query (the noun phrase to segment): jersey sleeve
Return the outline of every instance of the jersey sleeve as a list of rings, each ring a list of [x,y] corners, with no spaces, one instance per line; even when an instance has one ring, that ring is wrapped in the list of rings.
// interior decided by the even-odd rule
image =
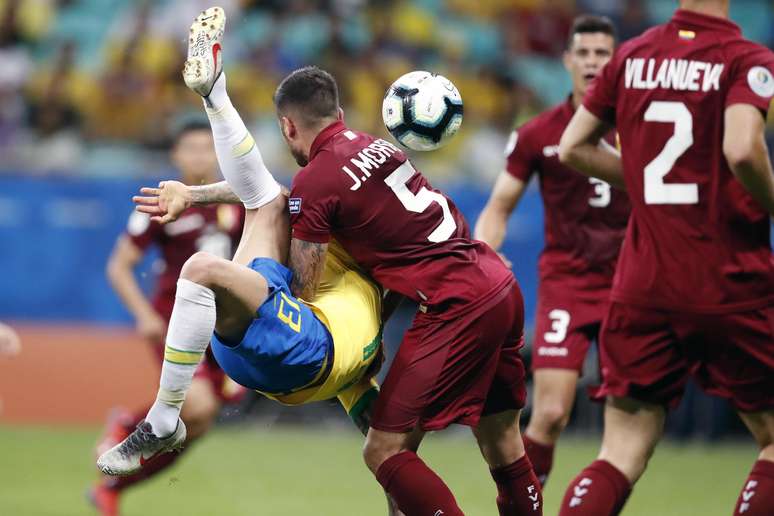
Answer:
[[[513,131],[506,147],[506,170],[511,176],[524,182],[528,182],[535,169],[535,161],[532,141],[532,132],[528,123],[520,128]]]
[[[617,81],[619,62],[614,56],[608,63],[594,81],[585,96],[583,103],[584,107],[596,117],[610,124],[615,124],[615,111],[617,99]]]
[[[310,174],[306,170],[299,173],[293,181],[288,205],[293,238],[316,243],[327,243],[330,239],[332,223],[338,210],[339,201],[334,188],[331,188],[329,183],[323,179],[313,177],[317,175],[322,175],[324,171],[319,171],[315,174]]]
[[[774,97],[774,54],[767,49],[756,46],[752,51],[739,53],[738,61],[735,67],[726,99],[725,107],[735,104],[748,104],[757,107],[765,116]]]
[[[150,216],[141,212],[133,211],[129,218],[126,229],[126,234],[130,240],[135,246],[144,251],[154,244],[159,242],[163,234],[162,224],[151,220]]]

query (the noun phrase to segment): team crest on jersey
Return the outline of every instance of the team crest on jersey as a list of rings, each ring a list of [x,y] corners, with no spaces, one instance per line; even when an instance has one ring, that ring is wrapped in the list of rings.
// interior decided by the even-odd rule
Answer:
[[[288,202],[288,206],[290,214],[295,214],[300,213],[302,200],[301,198],[290,198]]]
[[[771,73],[767,68],[761,66],[757,66],[750,69],[748,73],[748,83],[753,92],[762,97],[766,98],[774,96],[774,78]]]

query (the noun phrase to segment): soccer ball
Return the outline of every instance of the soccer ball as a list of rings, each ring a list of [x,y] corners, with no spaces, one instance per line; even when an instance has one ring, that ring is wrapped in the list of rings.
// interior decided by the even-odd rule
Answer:
[[[463,116],[463,104],[459,91],[449,80],[442,76],[423,71],[415,71],[403,75],[389,87],[383,101],[382,112],[384,124],[398,142],[410,149],[420,151],[434,150],[446,144],[449,140],[460,128]]]

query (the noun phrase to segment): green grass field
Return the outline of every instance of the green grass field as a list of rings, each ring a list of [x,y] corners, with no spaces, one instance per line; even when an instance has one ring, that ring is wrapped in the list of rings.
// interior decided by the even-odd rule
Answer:
[[[175,467],[127,493],[121,506],[125,516],[230,515],[293,516],[355,516],[386,514],[382,492],[360,460],[361,439],[348,429],[310,429],[256,426],[219,429],[193,449]],[[91,449],[98,431],[8,427],[0,427],[0,516],[72,516],[95,514],[85,502],[84,491],[95,476]],[[730,515],[739,490],[756,455],[753,445],[738,444],[677,446],[665,442],[657,452],[646,475],[631,498],[624,513],[628,516],[651,516]],[[456,432],[451,435],[429,435],[420,454],[447,480],[467,515],[496,515],[494,486],[468,432]],[[597,441],[570,439],[561,442],[545,497],[545,515],[555,515],[566,484],[597,453]]]

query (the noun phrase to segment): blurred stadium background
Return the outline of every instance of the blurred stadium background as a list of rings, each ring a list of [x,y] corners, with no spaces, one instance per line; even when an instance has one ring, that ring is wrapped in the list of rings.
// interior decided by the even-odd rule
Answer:
[[[0,243],[0,320],[11,323],[22,334],[24,349],[20,357],[0,360],[0,515],[90,515],[82,494],[94,475],[91,447],[110,405],[137,406],[154,394],[159,370],[145,345],[132,334],[131,321],[104,279],[105,261],[132,208],[130,197],[141,186],[174,176],[165,154],[174,128],[202,113],[199,99],[184,87],[179,72],[185,55],[185,35],[191,19],[214,0],[0,0]],[[259,143],[269,168],[288,185],[295,167],[279,137],[270,94],[286,72],[305,64],[315,63],[337,76],[349,125],[387,137],[379,112],[385,87],[406,71],[425,68],[446,75],[458,86],[466,105],[462,131],[446,149],[414,157],[418,166],[462,208],[472,225],[503,162],[503,149],[510,130],[568,94],[570,86],[560,60],[570,22],[578,12],[602,13],[614,19],[624,40],[671,16],[675,0],[251,0],[220,0],[230,20],[224,48],[231,97]],[[126,514],[384,514],[382,496],[360,459],[360,441],[337,406],[324,404],[291,410],[252,396],[241,406],[224,414],[222,428],[171,471],[127,496]],[[680,409],[669,420],[670,445],[660,450],[624,514],[727,514],[756,451],[726,403],[708,398],[691,387]],[[492,514],[494,490],[467,430],[429,439],[427,456],[449,480],[469,515]],[[529,325],[533,316],[537,257],[542,245],[542,211],[535,184],[511,220],[504,249],[525,292]],[[556,470],[546,492],[546,514],[554,513],[566,483],[596,452],[601,421],[599,409],[580,395],[569,438],[560,443]],[[762,0],[733,1],[732,17],[752,40],[774,46],[774,3]],[[412,314],[405,308],[389,326],[385,341],[393,349]],[[149,288],[159,264],[153,255],[142,266],[141,280]],[[584,381],[593,384],[597,372],[591,354]]]

